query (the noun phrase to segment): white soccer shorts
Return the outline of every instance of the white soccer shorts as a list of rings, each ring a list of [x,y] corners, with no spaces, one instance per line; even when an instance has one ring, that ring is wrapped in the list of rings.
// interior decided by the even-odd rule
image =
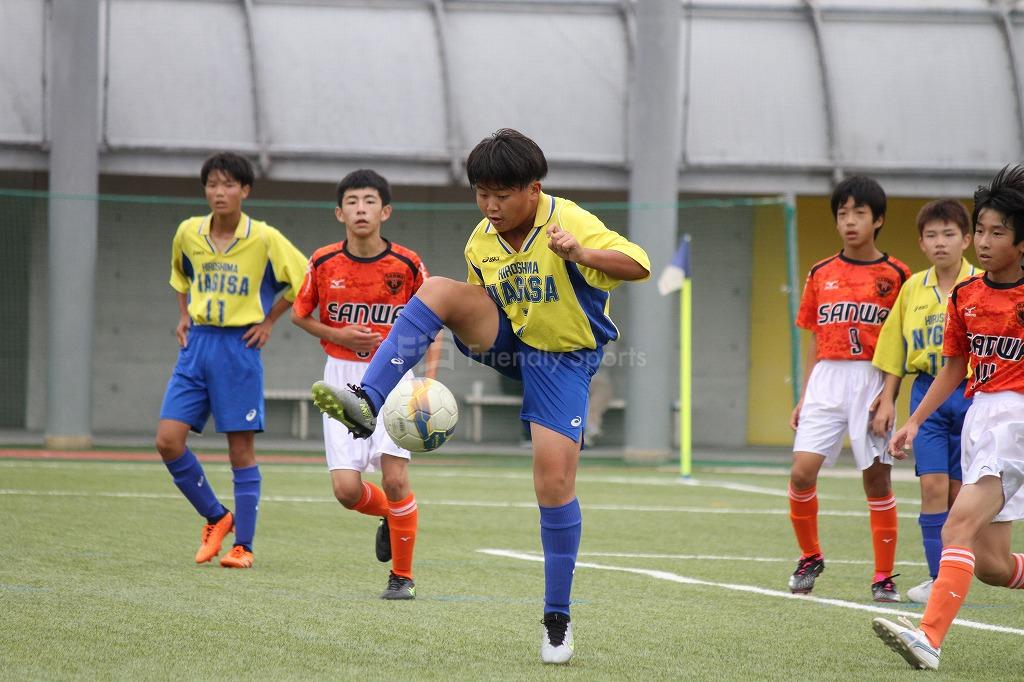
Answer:
[[[834,464],[842,448],[844,437],[848,431],[856,465],[861,470],[867,469],[877,460],[885,464],[891,464],[893,459],[886,449],[888,438],[875,436],[870,431],[870,406],[882,389],[884,381],[883,373],[867,361],[820,360],[816,363],[809,379],[800,415],[793,448],[794,452],[808,452],[822,455],[828,467]]]
[[[376,429],[370,437],[365,439],[355,439],[342,423],[330,418],[325,414],[323,418],[323,429],[326,457],[329,470],[347,469],[365,473],[378,471],[380,467],[380,455],[387,454],[406,459],[411,459],[410,452],[397,446],[389,436],[383,424],[382,415],[378,415]],[[346,388],[348,384],[360,385],[368,363],[328,357],[324,371],[324,381],[337,388]],[[413,377],[411,370],[402,378],[405,380]]]
[[[982,477],[991,475],[1000,476],[1004,495],[1004,506],[992,521],[1012,521],[1024,519],[1024,395],[1010,391],[990,393],[977,393],[966,415],[961,438],[963,481],[964,485],[977,483]]]

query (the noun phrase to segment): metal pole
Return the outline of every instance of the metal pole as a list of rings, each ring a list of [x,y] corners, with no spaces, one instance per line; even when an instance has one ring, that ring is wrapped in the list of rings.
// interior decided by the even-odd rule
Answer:
[[[95,198],[98,187],[99,0],[54,0],[52,13],[53,95],[49,184],[48,281],[48,356],[46,445],[53,448],[78,448],[91,446],[91,394],[95,275],[97,244],[97,204]]]
[[[784,213],[786,244],[787,270],[788,309],[791,347],[790,363],[791,367],[793,406],[799,401],[802,388],[803,374],[800,330],[795,326],[801,294],[798,254],[798,238],[796,216],[796,199],[794,195],[789,194],[784,197]]]
[[[637,50],[631,99],[629,148],[631,152],[629,238],[644,247],[651,258],[654,277],[667,265],[677,247],[679,161],[681,157],[681,103],[679,63],[682,10],[679,0],[647,0],[636,4]],[[655,285],[627,285],[629,321],[623,341],[638,352],[629,371],[625,448],[627,460],[663,460],[669,457],[672,423],[671,405],[676,391],[674,372],[665,372],[663,363],[673,356],[674,331],[672,298],[660,296]]]

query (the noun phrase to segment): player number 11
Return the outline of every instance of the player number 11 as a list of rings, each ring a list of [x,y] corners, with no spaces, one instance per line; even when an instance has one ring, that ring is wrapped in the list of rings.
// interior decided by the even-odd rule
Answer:
[[[224,300],[217,300],[217,305],[219,318],[218,323],[223,326],[225,314],[225,304]],[[213,323],[213,301],[208,299],[207,304],[207,315],[206,315],[208,323]]]

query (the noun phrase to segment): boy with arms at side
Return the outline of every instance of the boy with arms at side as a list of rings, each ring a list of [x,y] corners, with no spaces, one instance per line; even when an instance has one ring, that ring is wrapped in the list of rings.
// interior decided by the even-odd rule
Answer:
[[[306,259],[278,230],[241,212],[241,204],[253,188],[254,174],[250,161],[234,153],[219,153],[206,160],[199,175],[212,213],[182,221],[172,243],[170,283],[177,293],[180,317],[175,333],[181,349],[163,401],[155,444],[175,483],[199,514],[207,518],[195,562],[206,563],[219,554],[225,535],[235,529],[235,546],[220,562],[223,567],[248,568],[253,564],[252,548],[262,478],[255,460],[254,434],[264,429],[263,369],[259,351],[267,343],[275,320],[289,307],[302,281]],[[234,483],[235,511],[233,515],[219,501],[206,478],[202,465],[186,444],[189,429],[200,433],[212,413],[217,431],[226,434]]]
[[[885,372],[884,388],[876,403],[872,429],[877,436],[885,437],[891,432],[895,417],[895,402],[904,373],[917,373],[910,401],[911,413],[918,406],[945,360],[942,356],[942,342],[948,296],[955,285],[978,272],[962,255],[970,243],[970,217],[965,207],[954,199],[932,201],[921,208],[917,218],[920,247],[933,265],[930,269],[914,274],[903,287],[891,312],[882,328],[873,361],[874,366]],[[941,529],[961,484],[960,435],[970,400],[964,397],[966,378],[945,403],[926,420],[914,441],[915,473],[920,478],[921,506],[919,520],[930,579],[906,592],[911,602],[926,603],[937,573],[942,546]]]
[[[650,273],[649,259],[642,249],[604,226],[599,219],[570,201],[545,194],[540,185],[547,172],[547,161],[537,144],[517,131],[504,129],[481,141],[467,157],[467,174],[483,217],[473,231],[465,248],[469,279],[467,283],[436,277],[428,279],[401,314],[369,366],[361,385],[346,391],[314,386],[314,401],[331,416],[343,422],[359,438],[373,433],[377,412],[405,370],[417,361],[444,325],[452,331],[461,352],[524,384],[522,420],[530,422],[533,447],[534,488],[540,509],[541,538],[544,554],[545,592],[541,658],[546,663],[567,663],[573,654],[573,639],[569,613],[572,579],[581,533],[582,516],[574,488],[586,413],[589,382],[600,363],[603,345],[619,335],[608,314],[609,291],[623,281],[647,279]]]
[[[890,482],[891,458],[885,450],[885,439],[874,436],[869,430],[869,408],[883,388],[882,373],[871,364],[879,331],[910,271],[903,263],[879,251],[874,242],[885,220],[886,194],[874,179],[856,175],[841,182],[832,193],[831,208],[842,243],[841,252],[814,265],[807,279],[796,324],[812,332],[806,358],[807,365],[803,395],[792,413],[791,426],[796,432],[789,490],[791,520],[802,554],[788,583],[792,593],[809,593],[825,566],[817,529],[818,503],[815,484],[822,464],[834,464],[842,447],[844,434],[848,430],[856,465],[861,471],[868,503],[876,569],[870,588],[874,601],[895,602],[900,598],[892,579],[897,531],[896,504]]]
[[[973,576],[990,585],[1019,589],[1024,587],[1024,554],[1011,553],[1011,522],[1024,518],[1024,292],[1024,166],[1003,167],[988,187],[980,187],[973,197],[974,249],[985,274],[970,278],[955,287],[948,301],[943,351],[946,362],[908,422],[894,434],[888,448],[898,459],[906,456],[904,449],[917,435],[926,419],[947,400],[962,382],[970,366],[967,395],[975,397],[964,421],[962,436],[963,485],[952,506],[942,532],[943,547],[938,572],[919,629],[903,618],[901,625],[880,617],[873,620],[874,633],[917,669],[938,669],[941,645],[968,592]]]
[[[372,170],[357,170],[345,176],[338,185],[336,219],[345,226],[345,240],[319,248],[310,258],[307,274],[292,309],[292,322],[320,340],[327,357],[323,380],[333,385],[359,384],[376,348],[392,326],[392,322],[427,277],[427,270],[416,253],[381,237],[381,226],[392,214],[389,182]],[[397,446],[381,427],[367,440],[355,440],[341,423],[323,416],[325,451],[335,497],[345,508],[380,518],[375,551],[380,562],[394,562],[382,599],[411,599],[415,598],[412,563],[418,520],[417,504],[408,477],[409,452]],[[434,378],[440,353],[440,340],[428,349],[425,375]],[[362,480],[362,473],[382,471],[381,487]],[[318,320],[311,314],[319,308]]]

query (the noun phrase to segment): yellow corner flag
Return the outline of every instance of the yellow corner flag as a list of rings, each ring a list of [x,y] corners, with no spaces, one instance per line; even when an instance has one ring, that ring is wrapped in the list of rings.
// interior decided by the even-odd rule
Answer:
[[[679,430],[680,474],[685,478],[690,478],[692,463],[692,304],[690,235],[685,234],[669,265],[663,270],[658,279],[659,292],[664,296],[676,291],[680,291],[680,341],[679,345],[680,359]]]

